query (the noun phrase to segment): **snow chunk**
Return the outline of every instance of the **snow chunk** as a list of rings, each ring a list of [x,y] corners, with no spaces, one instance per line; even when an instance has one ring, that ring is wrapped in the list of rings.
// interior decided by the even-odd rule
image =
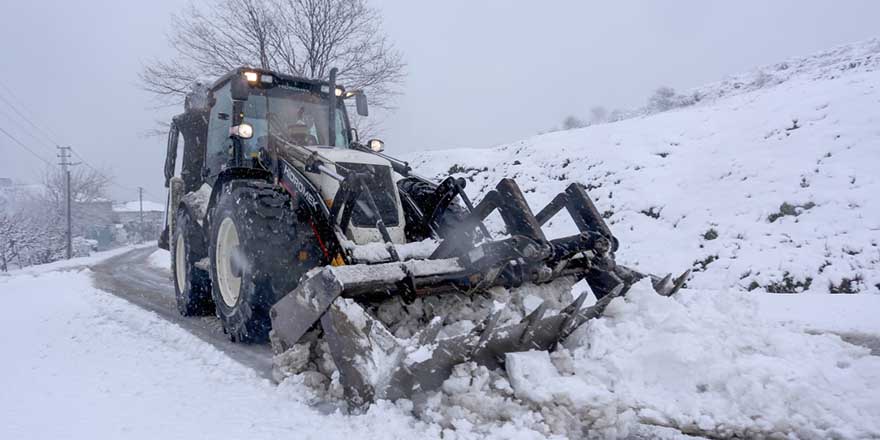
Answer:
[[[183,198],[183,202],[187,203],[194,211],[195,221],[201,226],[207,214],[207,210],[210,199],[212,188],[204,182],[201,187],[197,190],[186,194]]]

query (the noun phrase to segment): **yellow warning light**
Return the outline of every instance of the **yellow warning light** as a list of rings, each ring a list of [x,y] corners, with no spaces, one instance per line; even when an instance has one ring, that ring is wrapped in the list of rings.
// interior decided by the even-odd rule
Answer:
[[[332,266],[336,267],[345,265],[345,263],[341,255],[337,254],[335,258],[331,261],[331,266]]]
[[[244,76],[247,81],[251,83],[256,83],[258,80],[258,74],[257,72],[249,71],[244,71]]]

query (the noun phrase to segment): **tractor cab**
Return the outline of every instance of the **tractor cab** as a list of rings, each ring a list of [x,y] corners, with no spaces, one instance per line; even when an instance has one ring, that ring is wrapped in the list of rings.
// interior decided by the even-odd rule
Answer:
[[[303,79],[252,68],[239,68],[220,78],[210,88],[196,87],[186,100],[186,112],[175,117],[171,125],[165,171],[166,185],[174,175],[178,138],[182,133],[184,142],[194,147],[185,146],[181,173],[190,191],[203,176],[210,185],[223,170],[235,167],[253,167],[261,152],[267,153],[288,145],[348,149],[357,138],[357,132],[351,127],[345,104],[346,99],[355,97],[357,113],[366,117],[368,113],[365,95],[359,91],[350,92],[335,83],[335,77],[329,82]]]
[[[170,126],[165,167],[165,184],[169,189],[168,212],[172,213],[186,194],[198,191],[204,185],[215,187],[220,180],[245,176],[252,177],[262,172],[281,175],[278,158],[283,156],[321,194],[318,199],[326,202],[333,199],[339,187],[338,182],[327,178],[315,169],[315,163],[322,163],[343,174],[348,170],[335,167],[338,161],[368,166],[381,166],[390,169],[389,161],[374,155],[385,147],[381,141],[371,140],[366,147],[358,143],[357,131],[350,124],[346,101],[353,99],[357,113],[362,116],[368,116],[366,97],[362,91],[349,91],[336,83],[334,68],[328,81],[311,80],[259,69],[241,67],[228,73],[209,86],[196,84],[185,100],[185,112],[174,117]],[[173,216],[169,214],[159,245],[167,248]],[[398,200],[386,197],[386,209],[400,211]],[[379,237],[375,231],[363,240]],[[182,159],[178,165],[178,150]],[[401,232],[393,235],[403,238]]]

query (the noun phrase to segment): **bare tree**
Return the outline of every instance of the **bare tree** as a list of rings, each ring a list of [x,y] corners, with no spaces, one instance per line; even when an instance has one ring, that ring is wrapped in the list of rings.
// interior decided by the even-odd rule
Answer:
[[[86,203],[106,199],[107,189],[111,181],[106,173],[91,168],[73,167],[71,171],[71,199],[76,203]],[[50,168],[43,174],[43,184],[45,188],[45,199],[50,207],[61,209],[66,205],[66,177],[60,169]]]
[[[382,22],[378,12],[362,0],[218,0],[207,3],[192,3],[180,14],[174,16],[169,41],[177,56],[169,60],[154,60],[143,68],[140,77],[144,89],[155,94],[165,103],[180,103],[193,82],[202,79],[215,78],[242,64],[317,79],[326,79],[331,67],[339,67],[339,80],[349,87],[366,90],[374,106],[388,109],[404,77],[404,65],[401,55],[381,32]]]
[[[85,235],[88,230],[94,226],[99,225],[105,226],[112,223],[112,203],[107,197],[107,190],[111,180],[107,173],[90,168],[76,167],[71,170],[71,191],[73,226],[74,235]],[[41,202],[46,212],[51,212],[62,220],[66,207],[66,188],[65,177],[59,169],[49,169],[44,173],[43,182],[45,189]]]

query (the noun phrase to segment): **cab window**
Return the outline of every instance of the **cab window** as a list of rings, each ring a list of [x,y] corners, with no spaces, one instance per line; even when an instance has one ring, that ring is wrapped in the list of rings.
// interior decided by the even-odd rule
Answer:
[[[215,175],[222,171],[223,165],[228,161],[229,155],[228,151],[231,145],[231,141],[229,133],[232,121],[232,102],[229,90],[229,85],[228,83],[212,93],[216,101],[210,112],[207,139],[206,159],[207,175]]]

